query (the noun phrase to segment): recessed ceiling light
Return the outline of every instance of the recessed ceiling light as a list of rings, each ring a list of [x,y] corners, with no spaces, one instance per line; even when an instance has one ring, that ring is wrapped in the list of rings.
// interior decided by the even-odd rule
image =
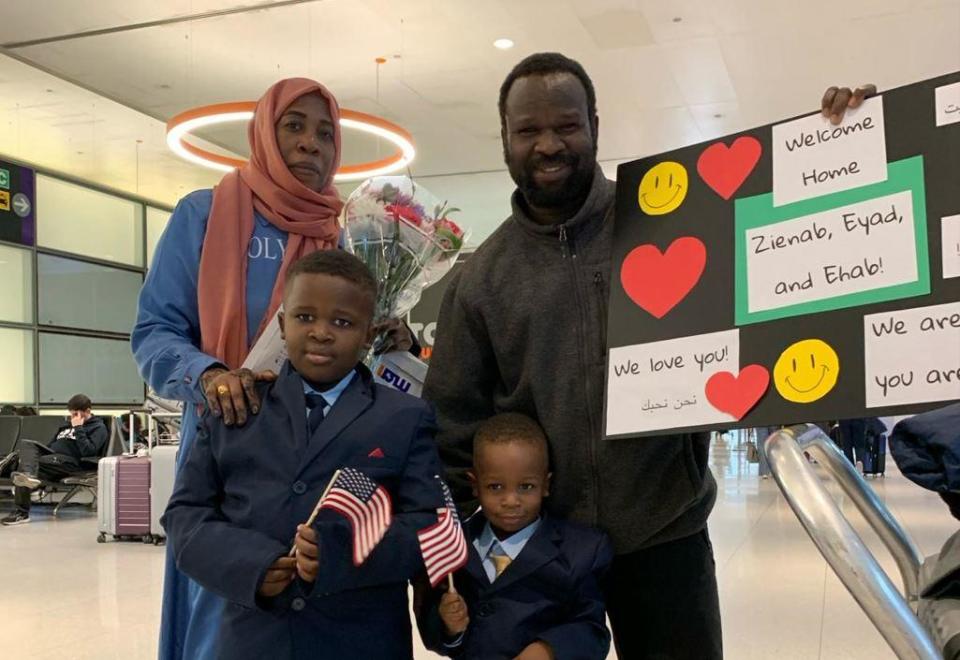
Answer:
[[[514,46],[514,42],[510,39],[506,38],[501,38],[494,41],[493,44],[497,49],[506,50],[511,48]]]

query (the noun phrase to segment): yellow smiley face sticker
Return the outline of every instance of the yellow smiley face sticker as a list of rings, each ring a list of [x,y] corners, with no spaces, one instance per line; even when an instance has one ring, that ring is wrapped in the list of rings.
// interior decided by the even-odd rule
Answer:
[[[827,395],[834,387],[838,379],[840,368],[838,356],[832,347],[820,339],[806,339],[793,344],[783,351],[774,366],[773,378],[776,389],[784,399],[797,403],[810,403],[818,400]]]
[[[641,181],[638,191],[638,199],[641,210],[648,215],[660,215],[668,213],[679,207],[686,197],[688,186],[688,177],[687,172],[683,165],[672,161],[666,161],[658,164],[646,172]]]

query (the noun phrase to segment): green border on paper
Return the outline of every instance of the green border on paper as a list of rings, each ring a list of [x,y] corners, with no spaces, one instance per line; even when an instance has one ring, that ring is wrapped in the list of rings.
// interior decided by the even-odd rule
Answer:
[[[735,200],[735,321],[738,326],[916,296],[930,293],[930,266],[929,262],[923,160],[921,155],[888,164],[888,176],[886,181],[780,206],[774,208],[772,193]],[[751,229],[774,224],[909,190],[912,191],[914,227],[916,243],[917,277],[915,281],[859,292],[847,294],[755,312],[749,312],[747,268],[747,247],[746,232]]]

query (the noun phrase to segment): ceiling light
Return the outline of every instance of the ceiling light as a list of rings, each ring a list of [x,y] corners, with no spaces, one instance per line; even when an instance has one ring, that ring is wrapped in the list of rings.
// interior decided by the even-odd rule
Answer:
[[[177,115],[167,123],[167,143],[169,148],[180,157],[193,163],[212,169],[227,172],[243,165],[247,161],[207,151],[183,139],[190,133],[209,126],[232,122],[246,122],[252,120],[256,101],[217,104],[196,108]],[[412,136],[404,128],[377,116],[341,108],[340,127],[369,133],[393,143],[397,148],[391,156],[379,160],[341,166],[334,177],[336,181],[360,180],[391,173],[404,169],[412,162],[416,154]]]
[[[511,48],[514,46],[514,42],[508,38],[499,38],[492,43],[497,48],[502,50],[506,50]]]

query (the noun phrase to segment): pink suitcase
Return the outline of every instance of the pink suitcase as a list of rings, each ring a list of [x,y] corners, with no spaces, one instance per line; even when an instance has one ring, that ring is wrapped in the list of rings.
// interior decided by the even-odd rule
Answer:
[[[124,456],[102,458],[98,467],[98,542],[104,542],[110,535],[115,540],[141,540],[148,543],[152,540],[151,529],[150,461],[149,457]]]

